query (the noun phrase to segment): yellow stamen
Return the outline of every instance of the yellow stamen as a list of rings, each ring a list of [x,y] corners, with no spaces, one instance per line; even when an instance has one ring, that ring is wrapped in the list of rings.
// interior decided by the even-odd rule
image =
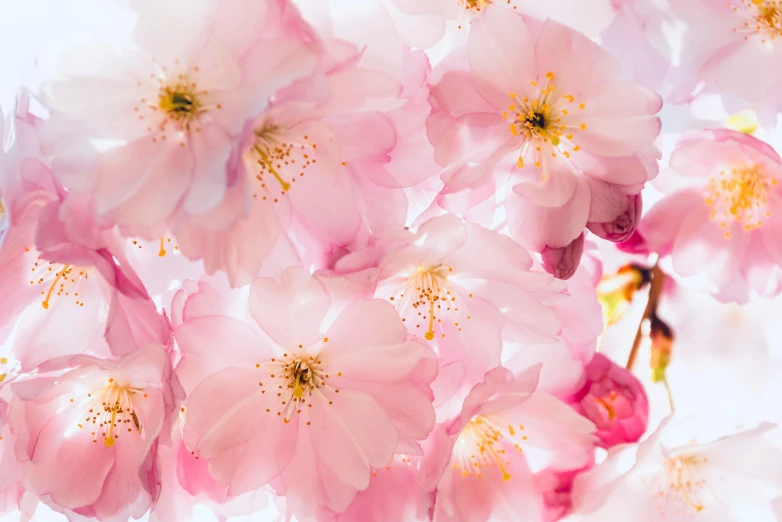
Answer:
[[[166,255],[167,251],[165,250],[164,243],[164,237],[161,236],[159,242],[160,240],[160,249],[158,254],[160,257],[164,257]]]
[[[434,300],[430,300],[429,321],[429,325],[428,330],[425,334],[425,339],[430,341],[434,339],[434,333],[433,329],[434,325]]]
[[[283,191],[288,191],[290,188],[290,183],[284,180],[277,171],[272,164],[268,156],[259,146],[255,145],[254,148],[258,153],[261,157],[262,161],[269,171],[281,185]]]
[[[66,276],[70,273],[70,269],[71,265],[65,265],[61,270],[57,272],[55,279],[49,288],[45,299],[42,303],[43,309],[48,309],[51,296],[57,284],[62,277]]]
[[[115,439],[113,438],[113,434],[117,411],[119,407],[118,402],[113,406],[108,435],[105,439],[104,443],[106,447],[111,447],[114,445]]]

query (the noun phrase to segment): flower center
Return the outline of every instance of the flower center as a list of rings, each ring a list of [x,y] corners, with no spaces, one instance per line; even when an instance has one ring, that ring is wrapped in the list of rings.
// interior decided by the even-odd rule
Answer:
[[[274,359],[265,363],[256,364],[256,368],[270,371],[269,376],[273,380],[270,382],[260,381],[261,394],[276,393],[278,400],[276,404],[276,413],[288,424],[294,412],[300,415],[304,409],[311,406],[313,394],[324,388],[335,393],[340,393],[326,382],[331,377],[325,370],[319,356],[309,355],[290,355],[285,353],[282,360]],[[272,408],[268,408],[267,413],[272,413]],[[341,377],[341,372],[337,372],[337,377]],[[328,342],[328,338],[324,338],[324,342]]]
[[[492,3],[492,0],[458,0],[461,7],[469,11],[474,11],[478,12],[485,8],[488,5]]]
[[[198,94],[195,90],[196,85],[195,82],[190,83],[185,76],[180,76],[179,80],[172,84],[161,86],[158,96],[158,106],[166,115],[168,120],[174,123],[178,130],[189,130],[191,124],[197,120],[200,113],[204,110]]]
[[[197,67],[184,68],[177,59],[172,69],[155,64],[156,71],[150,74],[150,78],[157,83],[157,87],[152,87],[145,97],[140,98],[134,110],[141,121],[148,121],[147,131],[153,135],[152,142],[162,141],[166,142],[170,136],[179,141],[180,146],[185,147],[186,132],[200,132],[199,123],[204,114],[214,109],[218,110],[222,108],[220,104],[211,103],[208,90],[199,88],[197,80],[201,70]],[[174,136],[167,135],[169,130],[175,132]]]
[[[296,136],[292,133],[273,125],[265,125],[255,130],[255,139],[246,157],[252,165],[252,171],[266,193],[271,191],[267,182],[271,179],[281,187],[283,195],[289,190],[298,177],[303,177],[307,168],[315,164],[316,160],[313,155],[317,147],[315,143],[311,142],[308,135]],[[267,200],[265,194],[262,199]]]
[[[518,426],[518,430],[510,425],[506,428],[507,435],[488,417],[477,415],[470,420],[459,435],[453,451],[452,460],[452,469],[461,470],[462,477],[471,477],[482,478],[484,468],[497,466],[505,482],[513,477],[508,471],[510,464],[506,457],[506,446],[522,453],[522,449],[520,444],[514,440],[519,432],[524,430],[524,426]],[[526,440],[527,436],[522,436],[521,440]]]
[[[425,339],[430,341],[434,339],[434,332],[435,322],[441,322],[440,316],[443,312],[458,311],[456,304],[456,298],[449,289],[448,275],[453,268],[441,266],[429,266],[419,265],[413,273],[406,275],[406,282],[401,293],[397,296],[389,297],[393,301],[399,298],[397,308],[403,316],[402,320],[406,322],[408,313],[417,322],[416,327],[420,329],[421,321],[426,321],[429,325],[424,335]]]
[[[84,301],[79,300],[82,284],[88,280],[88,269],[74,266],[68,264],[64,265],[42,259],[40,255],[36,258],[31,269],[33,274],[29,284],[43,287],[41,294],[44,298],[41,304],[44,309],[49,309],[50,303],[54,296],[74,296],[76,306],[84,307]]]
[[[572,152],[580,150],[579,146],[572,143],[575,131],[586,130],[586,123],[574,121],[572,113],[575,107],[581,110],[586,108],[584,103],[576,103],[574,96],[557,92],[554,82],[554,73],[548,72],[544,84],[532,80],[531,85],[536,89],[533,97],[520,97],[515,93],[510,93],[509,97],[514,101],[502,115],[505,120],[510,122],[509,128],[512,135],[524,138],[517,163],[518,168],[523,168],[525,164],[525,157],[532,156],[536,168],[541,168],[549,154],[554,158],[560,153],[569,158]],[[544,182],[548,174],[544,172]]]
[[[742,26],[734,28],[734,32],[744,34],[744,38],[746,39],[755,34],[761,36],[762,42],[782,36],[782,1],[778,0],[740,0],[741,4],[731,5],[734,11],[744,20]]]
[[[766,177],[758,165],[744,166],[726,168],[717,176],[710,178],[708,191],[705,202],[712,207],[711,219],[718,222],[721,228],[726,229],[725,237],[730,238],[731,234],[727,229],[729,224],[737,221],[743,224],[744,230],[750,231],[763,226],[763,220],[771,215],[768,205],[769,189],[778,185],[778,179]]]
[[[125,428],[129,434],[135,432],[141,435],[142,427],[134,408],[134,397],[138,395],[141,390],[127,386],[118,385],[114,379],[110,378],[106,386],[94,392],[87,395],[87,405],[88,411],[83,423],[78,424],[79,429],[84,429],[88,424],[92,424],[92,430],[93,442],[97,442],[98,437],[103,437],[105,447],[112,447],[119,438],[120,432]],[[70,402],[74,402],[73,397]]]
[[[678,494],[680,499],[689,507],[700,513],[705,507],[698,497],[699,492],[705,483],[703,479],[699,478],[698,469],[708,459],[695,455],[684,455],[667,458],[663,469],[659,494],[663,502],[671,492]]]

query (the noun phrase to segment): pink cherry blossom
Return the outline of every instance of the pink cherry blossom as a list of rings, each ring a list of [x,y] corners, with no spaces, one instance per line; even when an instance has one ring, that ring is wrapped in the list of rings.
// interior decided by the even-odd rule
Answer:
[[[706,444],[693,439],[693,430],[674,421],[668,421],[648,440],[637,446],[619,446],[611,450],[608,459],[592,470],[578,477],[574,485],[573,498],[574,512],[587,521],[613,522],[630,518],[642,521],[669,520],[684,521],[706,519],[732,521],[741,519],[735,510],[741,506],[750,507],[758,513],[771,509],[770,501],[778,495],[782,485],[779,465],[782,453],[766,438],[772,426],[765,425],[723,437]]]
[[[138,519],[158,496],[155,459],[158,436],[171,403],[168,381],[171,372],[161,346],[148,345],[117,362],[82,355],[62,358],[46,365],[39,376],[12,384],[15,397],[10,406],[9,420],[17,436],[15,447],[19,459],[26,462],[25,484],[28,489],[57,508],[101,520],[126,520],[131,516]]]
[[[562,0],[554,0],[547,2],[529,2],[520,0],[433,0],[426,2],[417,2],[413,0],[389,0],[392,5],[407,16],[398,20],[403,36],[406,25],[418,28],[425,36],[416,35],[415,45],[426,47],[437,41],[443,33],[445,23],[452,22],[458,29],[466,31],[470,28],[470,24],[476,19],[490,6],[508,9],[540,19],[551,18],[587,34],[596,35],[610,23],[615,13],[610,0],[590,0],[586,1]]]
[[[526,21],[520,16],[490,7],[472,26],[467,49],[447,57],[433,78],[433,95],[438,110],[432,113],[429,134],[435,146],[435,158],[447,169],[443,177],[447,191],[476,190],[492,180],[495,170],[511,173],[512,189],[505,198],[510,233],[525,247],[536,252],[567,247],[581,235],[587,223],[611,223],[627,212],[634,196],[656,172],[655,152],[651,147],[660,130],[660,120],[653,115],[661,108],[660,96],[640,86],[619,78],[620,65],[594,42],[550,19],[542,24]],[[553,263],[543,265],[563,277],[573,273]]]
[[[687,25],[683,35],[678,87],[681,97],[694,91],[698,82],[715,82],[722,92],[744,99],[755,107],[761,120],[773,126],[776,122],[776,116],[782,109],[782,101],[776,89],[782,79],[779,65],[782,61],[782,51],[778,39],[782,30],[779,14],[779,3],[775,0],[739,0],[728,2],[717,0],[692,0],[684,2],[671,2],[672,11]]]
[[[779,268],[782,263],[782,246],[780,242],[782,227],[778,209],[782,191],[778,185],[782,174],[782,160],[770,146],[756,138],[734,131],[718,129],[690,134],[679,140],[670,160],[670,166],[679,186],[651,209],[639,228],[642,245],[635,248],[670,256],[676,273],[682,276],[705,275],[713,286],[714,292],[721,300],[746,301],[751,294],[774,294],[778,292]]]
[[[264,108],[270,95],[281,86],[312,71],[317,60],[304,44],[299,29],[285,31],[289,6],[281,10],[274,1],[239,2],[234,9],[221,9],[218,3],[205,0],[194,3],[171,2],[164,8],[153,2],[134,3],[140,19],[135,36],[141,50],[95,47],[77,49],[62,58],[61,69],[64,79],[53,81],[45,87],[47,105],[55,112],[84,123],[88,137],[125,140],[126,144],[107,150],[90,169],[68,177],[69,188],[93,194],[96,214],[120,224],[130,233],[153,237],[165,232],[165,222],[178,211],[188,215],[201,215],[215,208],[223,200],[231,181],[224,170],[233,144],[246,120]],[[174,37],[170,25],[161,23],[167,13],[179,20]],[[183,10],[189,14],[184,19],[180,15]]]
[[[222,315],[205,315],[188,318],[174,332],[186,358],[209,359],[211,375],[200,382],[189,395],[184,433],[186,443],[199,458],[209,459],[210,474],[233,496],[258,489],[277,478],[296,512],[310,514],[321,505],[335,512],[344,511],[357,492],[368,487],[372,469],[387,466],[395,453],[421,453],[418,441],[426,438],[435,420],[428,384],[434,377],[426,345],[410,339],[392,306],[379,300],[362,300],[346,306],[337,317],[328,319],[331,300],[321,281],[300,269],[290,268],[282,273],[282,285],[268,279],[258,279],[252,284],[249,304],[254,323]],[[229,357],[210,352],[217,338],[233,347]]]
[[[439,168],[431,158],[431,148],[422,131],[429,108],[425,80],[429,65],[425,55],[408,52],[400,80],[385,74],[356,67],[349,63],[312,76],[276,93],[274,103],[246,127],[230,161],[231,178],[236,179],[224,201],[210,215],[215,219],[184,219],[177,227],[176,234],[183,252],[191,258],[204,258],[208,274],[220,269],[227,271],[233,285],[246,284],[257,275],[265,261],[267,267],[291,239],[306,264],[324,265],[337,252],[356,243],[365,243],[370,234],[376,235],[403,227],[407,203],[403,189],[433,175]],[[251,208],[249,215],[237,215],[235,209],[249,199]]]
[[[628,371],[614,363],[602,354],[597,353],[585,368],[585,381],[581,390],[568,400],[576,410],[594,423],[598,429],[597,434],[606,448],[619,444],[638,441],[646,430],[649,412],[649,403],[641,383]]]
[[[501,364],[515,373],[522,373],[525,369],[541,363],[538,390],[550,393],[561,398],[567,398],[580,389],[583,384],[585,376],[585,368],[594,356],[598,338],[603,331],[602,310],[596,296],[595,290],[602,268],[590,248],[577,272],[567,283],[567,297],[558,301],[551,306],[562,326],[561,332],[553,341],[529,343],[504,343]]]
[[[15,130],[21,141],[13,164],[4,177],[3,196],[8,205],[9,225],[0,255],[0,306],[3,326],[7,329],[16,327],[13,356],[26,371],[50,357],[87,351],[100,355],[107,355],[106,340],[113,353],[125,354],[147,343],[166,343],[169,331],[165,320],[159,316],[141,281],[130,267],[122,251],[120,240],[113,230],[100,228],[90,215],[91,201],[83,195],[67,194],[40,158],[41,152],[37,145],[39,120],[28,112],[26,99],[22,96],[15,117]]]
[[[516,376],[502,366],[486,373],[484,382],[476,385],[465,400],[460,416],[435,432],[447,451],[432,452],[433,468],[441,470],[442,475],[437,484],[434,521],[521,520],[539,520],[543,509],[543,498],[534,479],[533,471],[545,469],[554,470],[578,469],[591,461],[594,425],[576,414],[553,396],[537,391],[539,364]]]
[[[409,239],[393,243],[380,263],[380,273],[376,295],[394,304],[410,332],[428,341],[435,341],[445,362],[462,360],[479,379],[488,370],[499,364],[503,340],[526,344],[553,342],[562,329],[552,306],[564,298],[563,286],[541,271],[532,270],[533,259],[526,251],[507,237],[470,223],[464,223],[450,214],[425,221]]]

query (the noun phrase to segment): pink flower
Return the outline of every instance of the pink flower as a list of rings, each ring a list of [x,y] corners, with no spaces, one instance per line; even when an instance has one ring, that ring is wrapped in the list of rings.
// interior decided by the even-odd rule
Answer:
[[[167,343],[169,334],[167,322],[160,317],[143,284],[130,267],[124,255],[121,241],[113,230],[100,228],[91,215],[91,200],[83,194],[66,193],[40,158],[37,133],[41,122],[28,112],[26,98],[22,97],[17,108],[14,128],[19,140],[14,163],[3,179],[3,196],[8,205],[9,225],[0,253],[0,324],[7,332],[16,327],[12,358],[26,371],[52,357],[85,351],[102,356],[109,355],[105,342],[115,354],[122,355],[148,343]]]
[[[581,388],[583,383],[585,367],[594,356],[598,338],[603,330],[602,310],[597,298],[595,288],[602,269],[593,252],[587,255],[576,273],[567,283],[567,297],[553,304],[552,308],[562,326],[562,330],[555,340],[548,342],[524,343],[505,343],[503,347],[502,365],[515,373],[520,373],[537,364],[543,364],[540,371],[538,391],[543,391],[561,398],[570,396]]]
[[[277,478],[295,512],[311,514],[320,506],[337,513],[344,510],[358,491],[368,488],[372,469],[387,466],[396,452],[421,454],[419,440],[425,439],[435,422],[429,388],[435,366],[424,344],[411,340],[392,306],[376,299],[351,303],[334,318],[328,313],[332,300],[319,279],[292,267],[283,272],[281,286],[269,279],[255,280],[250,289],[250,311],[256,324],[222,315],[191,316],[174,331],[185,356],[182,364],[195,357],[188,372],[203,372],[198,360],[208,360],[211,375],[195,386],[189,397],[184,431],[186,444],[201,458],[209,459],[209,471],[220,484],[227,486],[230,497],[256,490]],[[218,354],[212,350],[216,342],[232,347],[232,351]],[[187,373],[180,373],[183,383],[193,382]]]
[[[425,116],[417,105],[406,111],[398,108],[402,103],[400,81],[386,74],[355,67],[351,62],[313,75],[277,92],[273,104],[246,125],[229,162],[230,177],[234,180],[224,201],[205,220],[200,216],[183,220],[177,226],[176,233],[183,252],[191,258],[204,257],[208,274],[220,269],[226,271],[233,285],[247,284],[258,275],[261,265],[290,239],[297,245],[305,262],[321,265],[325,257],[355,241],[360,233],[368,234],[369,227],[377,234],[389,228],[399,229],[404,225],[406,201],[401,187],[412,185],[435,171],[419,158],[428,156],[430,166],[434,164],[423,131]],[[404,77],[412,93],[405,93],[410,99],[423,84],[428,63],[416,55]],[[249,204],[249,213],[240,214],[235,210]],[[409,162],[415,162],[421,170],[412,169]]]
[[[619,446],[611,450],[607,459],[594,469],[577,477],[573,488],[573,512],[580,516],[579,520],[609,522],[632,519],[644,522],[662,520],[739,520],[743,518],[737,515],[742,507],[751,509],[760,517],[764,509],[770,511],[772,501],[782,489],[782,476],[779,472],[782,454],[767,438],[772,426],[766,424],[703,444],[693,438],[694,430],[673,421],[665,421],[654,435],[640,445]]]
[[[597,353],[585,368],[585,381],[581,390],[568,400],[578,412],[593,422],[598,427],[597,436],[601,439],[603,447],[610,447],[619,444],[638,441],[646,430],[649,413],[649,403],[642,385],[632,373],[617,365],[602,354]]]
[[[635,247],[671,256],[675,272],[681,276],[703,275],[708,278],[717,297],[723,300],[746,301],[751,294],[772,295],[778,293],[779,268],[782,263],[782,220],[780,215],[782,160],[771,147],[754,137],[730,130],[711,130],[688,135],[679,141],[670,159],[670,166],[679,186],[650,210],[638,229],[644,244]]]
[[[490,369],[500,364],[503,340],[527,345],[552,343],[561,330],[561,325],[552,307],[564,298],[563,287],[546,274],[532,269],[533,260],[527,252],[509,238],[471,223],[464,223],[452,214],[430,219],[419,227],[416,234],[391,242],[387,247],[387,252],[381,261],[376,297],[387,299],[394,304],[410,332],[428,341],[435,341],[445,362],[462,361],[475,377],[469,383],[474,384]]]
[[[593,41],[550,19],[540,25],[492,6],[472,24],[466,55],[457,50],[434,75],[432,93],[438,109],[430,118],[429,134],[435,146],[435,158],[447,169],[443,177],[447,192],[478,189],[492,180],[495,171],[511,171],[511,188],[505,200],[510,232],[524,247],[536,252],[567,247],[580,236],[588,222],[611,223],[628,211],[628,197],[638,194],[646,181],[656,173],[655,153],[650,147],[660,131],[660,120],[653,115],[662,107],[659,95],[619,77],[620,65]]]
[[[82,355],[62,358],[42,367],[40,376],[12,384],[14,396],[9,413],[10,422],[17,436],[16,445],[17,457],[26,462],[25,484],[28,490],[66,511],[100,520],[125,520],[142,516],[158,495],[155,460],[157,440],[167,413],[171,406],[168,380],[170,372],[165,353],[160,346],[149,345],[116,362]]]
[[[444,448],[431,454],[434,461],[430,466],[441,470],[442,475],[438,482],[434,520],[472,521],[493,520],[539,520],[543,509],[543,499],[534,479],[533,471],[580,469],[592,460],[594,424],[576,414],[555,397],[536,390],[541,365],[537,365],[516,376],[501,366],[487,373],[483,382],[475,386],[465,401],[460,416],[437,432]]]
[[[285,31],[286,20],[274,2],[267,0],[259,2],[240,2],[232,9],[221,9],[217,3],[205,2],[197,4],[174,2],[162,7],[155,3],[134,3],[140,19],[135,34],[140,51],[98,47],[77,49],[62,58],[61,69],[65,78],[45,85],[46,101],[56,117],[59,113],[84,124],[85,137],[119,139],[127,143],[107,150],[92,168],[67,176],[68,188],[93,195],[97,213],[124,227],[129,234],[151,237],[164,233],[166,221],[176,213],[199,216],[213,209],[223,200],[231,181],[224,170],[233,144],[247,120],[263,109],[274,90],[312,71],[316,61],[296,31]],[[169,13],[179,21],[175,28],[159,22]]]
[[[782,79],[782,50],[778,38],[782,29],[777,0],[739,0],[732,2],[724,2],[720,0],[694,0],[685,2],[671,2],[671,8],[686,28],[684,32],[681,47],[679,83],[680,98],[685,100],[684,95],[692,93],[699,82],[712,81],[725,93],[742,98],[753,105],[758,111],[759,118],[771,126],[775,126],[777,114],[782,110],[782,101],[777,92],[777,87]]]
[[[450,20],[460,29],[467,31],[472,23],[491,5],[508,9],[543,20],[550,18],[590,35],[596,35],[612,21],[614,13],[610,0],[551,0],[547,2],[528,2],[515,0],[433,0],[426,2],[417,2],[413,0],[389,0],[397,9],[409,16],[399,20],[400,29],[404,35],[405,25],[416,27],[425,34],[422,46],[427,47],[438,40],[442,36],[444,29],[443,25]],[[417,35],[416,41],[421,47],[421,36]]]

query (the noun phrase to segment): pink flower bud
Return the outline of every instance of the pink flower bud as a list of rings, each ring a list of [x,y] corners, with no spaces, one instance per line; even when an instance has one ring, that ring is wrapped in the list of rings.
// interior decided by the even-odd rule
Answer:
[[[649,408],[647,396],[636,376],[598,352],[585,368],[585,385],[570,401],[575,410],[596,424],[598,429],[597,434],[602,441],[599,445],[607,448],[622,443],[636,442],[646,431]]]
[[[579,265],[584,247],[584,233],[574,240],[567,246],[560,248],[545,247],[541,253],[544,270],[559,279],[568,279],[573,276]]]
[[[596,235],[611,242],[623,242],[630,238],[636,228],[641,216],[642,210],[642,199],[641,194],[628,196],[628,205],[626,211],[611,222],[604,223],[590,222],[587,223],[587,228]]]

